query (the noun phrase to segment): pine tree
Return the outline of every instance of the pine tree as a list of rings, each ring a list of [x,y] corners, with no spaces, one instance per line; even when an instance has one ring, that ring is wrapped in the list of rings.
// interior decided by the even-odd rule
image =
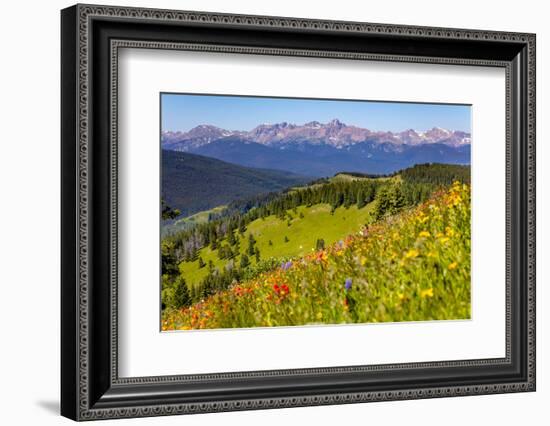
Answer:
[[[256,262],[259,262],[260,260],[260,251],[256,246],[255,253],[255,258]]]
[[[322,239],[317,239],[316,244],[316,250],[324,250],[325,246],[325,242],[324,239],[320,238]]]
[[[236,239],[232,229],[228,230],[228,243],[232,246],[234,246],[236,243]]]
[[[178,277],[174,284],[174,292],[173,296],[174,306],[177,308],[190,305],[191,303],[191,298],[188,287],[185,281],[182,277]]]
[[[239,221],[239,232],[242,236],[246,230],[246,224],[244,219],[242,217]]]
[[[243,269],[249,266],[250,262],[248,257],[246,254],[242,254],[240,262],[240,268]]]
[[[256,242],[252,234],[249,234],[249,241],[248,250],[247,248],[248,255],[253,256],[255,252],[255,244]]]
[[[171,242],[162,241],[161,246],[161,258],[162,274],[166,274],[172,276],[178,275],[177,260],[174,251],[174,244],[170,243]]]
[[[182,212],[178,209],[174,209],[167,205],[164,199],[161,199],[162,213],[161,212],[162,220],[169,220],[177,218],[181,213]]]
[[[344,193],[344,199],[343,204],[346,209],[350,207],[352,203],[352,199],[351,192],[348,190],[347,189]]]
[[[363,208],[366,204],[366,198],[364,190],[360,189],[358,192],[357,197],[357,208],[359,209]]]
[[[201,269],[206,266],[206,265],[203,259],[201,258],[203,257],[199,257],[198,262],[199,268],[201,268]]]

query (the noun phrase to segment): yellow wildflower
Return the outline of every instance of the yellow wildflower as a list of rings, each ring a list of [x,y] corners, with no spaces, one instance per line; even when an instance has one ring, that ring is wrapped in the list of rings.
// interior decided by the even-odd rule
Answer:
[[[419,233],[419,237],[430,237],[430,233],[427,231],[422,231]]]
[[[441,243],[445,243],[449,241],[449,238],[447,237],[441,237],[440,240]]]
[[[405,254],[405,258],[414,258],[418,256],[419,252],[415,249],[411,249]]]
[[[453,270],[457,268],[458,264],[456,261],[448,265],[448,269],[451,270]]]
[[[421,291],[421,297],[424,298],[429,297],[433,297],[434,293],[433,292],[433,288],[429,288]]]
[[[321,320],[323,316],[322,313],[323,312],[320,312],[316,314],[316,318],[319,320]]]

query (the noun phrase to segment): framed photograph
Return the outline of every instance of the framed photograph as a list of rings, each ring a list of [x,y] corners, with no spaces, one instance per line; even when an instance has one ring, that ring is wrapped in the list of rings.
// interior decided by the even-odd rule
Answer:
[[[529,391],[535,391],[535,35],[502,32],[84,5],[77,5],[61,11],[62,85],[62,370],[61,413],[74,420],[133,417]]]

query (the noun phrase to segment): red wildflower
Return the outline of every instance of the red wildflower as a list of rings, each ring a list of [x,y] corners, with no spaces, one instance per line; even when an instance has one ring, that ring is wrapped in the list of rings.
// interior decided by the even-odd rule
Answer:
[[[287,284],[283,284],[279,285],[280,284],[275,284],[274,283],[273,288],[275,292],[278,296],[283,297],[289,294],[290,290]]]
[[[323,250],[322,250],[318,252],[316,256],[316,260],[321,263],[326,263],[328,259],[326,252]]]

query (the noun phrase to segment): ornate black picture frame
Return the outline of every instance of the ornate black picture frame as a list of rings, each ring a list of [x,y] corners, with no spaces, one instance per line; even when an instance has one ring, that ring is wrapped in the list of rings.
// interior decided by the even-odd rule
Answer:
[[[535,391],[535,34],[345,22],[87,5],[76,5],[61,11],[62,97],[62,267],[61,300],[62,339],[61,414],[75,420],[84,420],[256,409],[528,391]],[[502,67],[506,72],[506,327],[506,354],[505,358],[421,363],[350,366],[328,366],[321,368],[172,376],[120,378],[118,374],[117,281],[117,52],[120,47],[191,50],[350,59]]]

